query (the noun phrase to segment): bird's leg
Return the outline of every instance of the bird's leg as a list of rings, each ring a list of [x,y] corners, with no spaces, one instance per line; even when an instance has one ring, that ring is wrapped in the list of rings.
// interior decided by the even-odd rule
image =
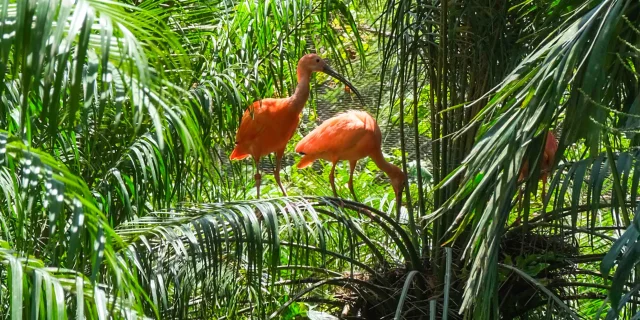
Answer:
[[[519,189],[518,187],[518,196],[516,202],[518,209],[518,211],[519,213],[522,208],[523,195],[524,191],[522,188],[522,185]]]
[[[338,162],[333,162],[329,178],[330,178],[330,181],[334,196],[334,197],[339,199],[340,201],[340,207],[343,208],[344,208],[345,205],[341,198],[338,195],[336,190],[335,181],[335,167],[337,163]]]
[[[256,173],[254,176],[257,193],[257,199],[261,198],[260,197],[260,187],[261,181],[260,166],[259,168],[260,162],[260,158],[258,157],[254,157],[254,160],[256,169]]]
[[[332,167],[329,178],[330,178],[330,181],[332,188],[334,196],[334,197],[339,199],[339,204],[341,209],[344,209],[345,205],[345,204],[342,199],[338,194],[336,190],[335,181],[335,167],[337,163],[337,161],[335,162],[333,162]]]
[[[348,183],[349,188],[351,193],[353,197],[356,202],[359,202],[359,200],[358,200],[353,187],[353,174],[357,163],[357,159],[356,161],[352,160],[350,160],[350,175]]]
[[[523,198],[523,190],[521,185],[518,189],[518,195],[516,200],[517,212],[517,217],[512,226],[516,226],[520,224],[521,219],[521,215],[523,207],[522,208],[523,202],[522,204]]]
[[[338,162],[333,162],[331,170],[329,177],[331,186],[333,191],[334,197],[338,198],[338,196],[335,185],[335,167],[337,163]]]
[[[284,149],[276,152],[276,168],[274,173],[275,179],[281,190],[284,196],[287,197],[287,194],[281,182],[280,177],[281,162],[284,154]]]

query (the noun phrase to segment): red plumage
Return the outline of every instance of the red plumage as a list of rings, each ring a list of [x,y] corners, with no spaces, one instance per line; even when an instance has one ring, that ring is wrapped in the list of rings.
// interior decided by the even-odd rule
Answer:
[[[349,161],[350,168],[349,189],[356,200],[356,197],[353,187],[353,174],[357,161],[368,156],[372,159],[381,170],[390,178],[397,200],[398,209],[400,205],[401,193],[407,177],[400,168],[386,161],[383,156],[381,149],[382,136],[379,127],[374,119],[367,112],[352,110],[338,115],[327,120],[302,139],[296,146],[295,151],[304,155],[298,164],[298,168],[304,168],[311,164],[317,159],[322,159],[332,162],[332,167],[330,175],[330,181],[334,195],[337,197],[334,175],[337,162],[343,160]]]
[[[279,173],[282,159],[287,144],[295,132],[299,122],[301,112],[308,99],[310,78],[312,72],[324,72],[344,82],[362,100],[358,91],[343,77],[332,69],[317,54],[307,54],[299,60],[297,68],[298,85],[293,95],[289,97],[277,99],[273,98],[267,98],[254,102],[244,113],[238,130],[236,134],[236,145],[230,156],[230,160],[241,160],[251,156],[254,160],[256,168],[256,173],[254,177],[256,182],[257,197],[260,198],[260,189],[261,175],[259,171],[259,162],[262,157],[274,152],[276,153],[276,168],[274,172],[275,179],[284,196],[288,196],[281,182]]]
[[[543,155],[540,165],[541,169],[540,179],[543,183],[542,194],[544,200],[546,193],[546,183],[552,167],[558,147],[558,142],[552,132],[548,130]],[[521,168],[518,180],[520,184],[529,174],[529,167],[528,160],[525,160]]]

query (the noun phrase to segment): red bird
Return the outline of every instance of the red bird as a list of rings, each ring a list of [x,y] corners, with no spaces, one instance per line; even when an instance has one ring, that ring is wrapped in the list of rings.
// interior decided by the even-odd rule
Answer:
[[[540,179],[543,183],[542,194],[542,198],[545,199],[545,194],[546,182],[555,158],[555,155],[558,148],[558,142],[555,137],[552,131],[548,131],[546,140],[545,147],[541,161],[541,172]],[[525,160],[519,174],[518,183],[521,183],[529,174],[529,167],[528,160]]]
[[[278,99],[267,98],[254,102],[244,113],[236,137],[236,145],[230,156],[230,160],[241,160],[251,156],[254,161],[256,168],[255,180],[258,199],[260,195],[261,175],[259,169],[259,164],[262,157],[274,152],[276,153],[276,168],[274,173],[275,179],[285,197],[287,194],[281,182],[279,173],[282,159],[287,144],[293,135],[299,123],[300,114],[308,99],[310,89],[309,85],[312,72],[323,72],[341,81],[351,88],[354,93],[362,100],[361,96],[354,86],[342,76],[327,65],[325,61],[315,54],[307,54],[300,59],[297,66],[297,77],[298,83],[293,96]]]
[[[348,186],[352,194],[357,201],[353,186],[353,174],[357,161],[368,155],[383,172],[389,177],[396,196],[396,204],[400,208],[402,191],[407,177],[400,168],[386,161],[383,156],[381,148],[382,135],[376,122],[367,112],[351,110],[336,116],[325,121],[306,136],[296,145],[295,151],[304,155],[296,167],[301,169],[310,165],[317,159],[322,159],[332,162],[330,181],[334,196],[338,198],[334,179],[335,167],[338,161],[348,160],[350,165],[350,174]]]

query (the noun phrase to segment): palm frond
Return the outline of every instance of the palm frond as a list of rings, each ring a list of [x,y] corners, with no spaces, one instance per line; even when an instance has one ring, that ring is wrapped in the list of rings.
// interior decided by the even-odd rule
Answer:
[[[498,248],[497,244],[504,232],[504,226],[511,211],[518,173],[524,158],[534,165],[525,188],[528,195],[535,189],[539,176],[538,160],[542,152],[542,134],[557,122],[562,129],[558,154],[562,154],[570,144],[580,138],[585,138],[592,154],[597,154],[600,149],[601,125],[608,122],[607,116],[598,105],[603,105],[617,110],[620,106],[611,105],[616,101],[624,101],[619,97],[620,92],[612,90],[619,83],[606,78],[603,71],[617,67],[617,59],[606,55],[606,51],[627,52],[620,38],[635,36],[621,18],[636,6],[626,1],[593,1],[574,8],[562,26],[546,38],[538,48],[519,64],[505,80],[489,92],[493,95],[487,104],[467,127],[472,128],[475,123],[481,124],[475,145],[456,173],[447,179],[447,184],[463,173],[461,186],[477,184],[473,189],[462,188],[449,200],[445,210],[458,209],[457,205],[462,204],[461,210],[457,210],[458,229],[470,228],[470,237],[464,253],[471,267],[469,280],[465,287],[463,310],[475,309],[474,314],[479,318],[492,317],[492,303],[489,299],[495,295],[497,280],[496,268]],[[525,207],[525,223],[530,212]],[[556,157],[555,164],[559,163],[560,157]],[[554,10],[565,10],[564,6]]]
[[[106,314],[108,308],[122,315],[134,312],[144,314],[140,304],[145,294],[135,290],[136,286],[127,264],[116,256],[115,247],[122,243],[118,235],[114,233],[102,212],[98,208],[87,185],[57,161],[47,154],[24,145],[19,138],[10,135],[6,132],[0,132],[1,181],[4,192],[0,200],[4,208],[11,208],[3,213],[1,221],[2,227],[1,235],[3,248],[0,254],[9,276],[4,278],[13,297],[21,297],[10,301],[8,308],[13,318],[29,317],[44,314],[59,319],[65,319],[73,314]],[[68,300],[70,294],[75,294],[76,299]],[[22,297],[23,292],[28,299],[23,302]],[[48,308],[41,310],[44,302]],[[31,307],[25,308],[24,302]],[[25,286],[23,280],[30,285]]]
[[[249,307],[252,314],[276,317],[288,305],[308,294],[317,295],[315,287],[364,285],[368,288],[359,294],[379,294],[391,300],[384,303],[393,305],[394,296],[383,277],[378,285],[358,280],[363,277],[378,278],[382,270],[403,264],[394,258],[402,255],[407,262],[416,263],[418,251],[413,247],[407,231],[386,214],[356,203],[348,202],[341,203],[329,198],[285,198],[281,199],[221,204],[185,204],[168,212],[160,212],[120,225],[116,231],[128,245],[126,255],[133,265],[137,266],[140,282],[151,295],[165,317],[189,317],[190,310],[201,310],[199,317],[222,316]],[[333,270],[349,270],[345,275],[335,278],[336,274]],[[363,224],[372,217],[373,227]],[[281,301],[282,296],[295,297],[288,301]],[[420,268],[420,265],[408,264],[406,268]]]

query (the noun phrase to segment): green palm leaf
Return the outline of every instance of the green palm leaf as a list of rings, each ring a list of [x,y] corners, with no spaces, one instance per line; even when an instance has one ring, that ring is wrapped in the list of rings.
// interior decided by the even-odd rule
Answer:
[[[561,27],[547,37],[538,48],[519,64],[509,76],[489,93],[494,95],[468,126],[481,125],[475,145],[461,166],[464,170],[463,185],[471,183],[479,174],[483,175],[482,182],[468,195],[461,189],[447,202],[446,210],[456,209],[458,218],[471,233],[464,253],[471,268],[464,295],[463,310],[473,310],[477,318],[487,318],[492,314],[490,297],[494,296],[498,284],[496,268],[498,248],[497,244],[504,232],[504,224],[511,211],[518,173],[524,159],[534,164],[530,169],[531,174],[525,187],[528,193],[535,189],[539,176],[538,160],[542,152],[541,136],[554,123],[562,118],[562,132],[558,153],[562,154],[568,145],[583,137],[592,155],[600,152],[601,126],[609,121],[601,106],[612,108],[611,101],[620,101],[619,92],[606,89],[616,86],[602,74],[604,70],[615,66],[620,62],[606,55],[605,51],[625,52],[623,39],[633,36],[632,28],[620,18],[632,10],[633,5],[626,1],[592,1],[580,6],[574,7]],[[602,182],[609,171],[596,166],[589,181],[593,204],[597,206],[602,189]],[[584,169],[576,169],[581,179]],[[556,155],[555,163],[559,163],[560,157]],[[553,10],[564,10],[563,6]]]
[[[287,305],[307,294],[312,294],[318,286],[331,285],[360,284],[373,291],[369,294],[389,295],[393,292],[382,286],[375,286],[349,277],[339,280],[333,279],[336,269],[345,269],[357,274],[365,273],[372,277],[377,276],[377,269],[398,263],[392,259],[406,250],[416,250],[404,247],[411,244],[407,231],[382,212],[354,203],[345,203],[342,210],[337,202],[324,198],[293,198],[224,204],[186,204],[169,212],[160,212],[121,225],[117,231],[124,241],[130,243],[126,255],[138,269],[140,279],[158,305],[165,306],[161,314],[173,317],[185,317],[191,309],[207,310],[217,317],[250,306],[253,314],[271,314],[273,318]],[[375,216],[374,224],[387,232],[375,236],[365,231],[364,217],[357,217],[357,213]],[[297,296],[283,306],[278,301],[282,295]],[[393,239],[392,243],[383,244],[387,236]],[[217,306],[207,306],[213,300]],[[314,279],[311,283],[303,279]],[[168,292],[176,292],[173,297]]]

